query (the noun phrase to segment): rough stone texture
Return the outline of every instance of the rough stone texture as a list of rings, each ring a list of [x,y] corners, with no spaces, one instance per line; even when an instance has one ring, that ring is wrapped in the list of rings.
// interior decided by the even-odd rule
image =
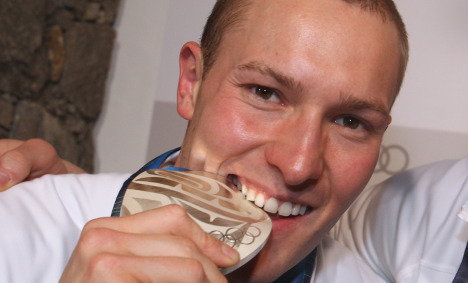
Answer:
[[[44,139],[52,143],[63,158],[79,161],[79,156],[80,152],[79,145],[73,133],[64,127],[65,125],[57,118],[48,113],[40,104],[22,101],[17,104],[15,119],[12,131],[16,138],[25,140],[36,137]]]
[[[105,89],[105,82],[110,64],[112,47],[114,36],[114,32],[111,27],[104,25],[94,25],[87,23],[77,23],[67,31],[65,38],[65,46],[67,53],[62,80],[59,83],[63,92],[67,94],[72,103],[84,117],[94,120],[98,117],[102,107],[102,95]]]
[[[94,143],[92,138],[93,126],[101,111],[106,81],[110,63],[115,34],[113,26],[118,10],[119,0],[0,0],[0,138],[28,139],[35,137],[43,138],[53,144],[61,156],[89,171],[93,170]]]
[[[0,62],[25,61],[38,49],[41,44],[43,32],[45,28],[45,23],[43,20],[46,15],[46,4],[47,0],[37,0],[33,1],[23,0],[14,1],[2,0],[0,7],[0,31],[1,37]]]
[[[3,111],[0,111],[0,128],[2,128],[5,130],[10,130],[12,122],[13,122],[13,114],[15,110],[15,109],[12,103],[3,99],[0,99],[0,109]]]

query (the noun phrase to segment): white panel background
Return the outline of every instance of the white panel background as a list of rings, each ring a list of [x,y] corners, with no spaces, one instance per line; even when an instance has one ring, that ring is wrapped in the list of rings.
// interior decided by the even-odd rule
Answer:
[[[96,168],[98,172],[130,172],[136,170],[152,156],[165,150],[179,145],[185,129],[185,122],[177,116],[175,107],[178,72],[178,52],[183,43],[191,40],[198,41],[206,18],[215,0],[194,1],[190,0],[122,0],[120,14],[116,25],[118,36],[104,110],[96,128]],[[429,157],[434,150],[441,151],[432,158],[419,160],[423,162],[449,157],[468,155],[468,16],[468,0],[397,0],[396,2],[405,21],[410,35],[411,57],[405,82],[393,110],[393,121],[394,133],[403,133],[397,129],[410,129],[402,132],[411,134],[425,129],[424,136],[436,138],[445,132],[458,142],[452,144],[449,138],[439,148],[424,147],[417,135],[413,140],[419,151],[427,151]],[[394,134],[390,134],[391,140],[395,140]],[[444,148],[450,148],[446,155]]]

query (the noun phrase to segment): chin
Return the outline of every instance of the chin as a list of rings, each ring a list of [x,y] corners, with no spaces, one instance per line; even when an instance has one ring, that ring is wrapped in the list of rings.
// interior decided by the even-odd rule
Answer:
[[[261,282],[271,282],[275,280],[279,275],[275,277],[270,274],[265,274],[260,266],[259,261],[261,262],[259,254],[250,261],[238,269],[227,275],[226,276],[229,282],[241,283],[245,283],[250,282],[248,283]],[[268,269],[265,265],[263,269]]]

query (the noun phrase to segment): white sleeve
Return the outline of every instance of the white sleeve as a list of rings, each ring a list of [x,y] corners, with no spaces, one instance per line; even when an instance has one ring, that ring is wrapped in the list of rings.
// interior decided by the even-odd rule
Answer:
[[[125,174],[106,174],[96,175],[80,174],[78,175],[48,175],[32,181],[22,183],[0,194],[0,282],[58,282],[58,281],[79,237],[81,230],[85,223],[94,218],[110,216],[115,199],[122,184],[129,175]]]
[[[457,217],[457,213],[468,199],[468,157],[461,160],[440,162],[398,174],[385,182],[373,188],[366,189],[332,230],[330,235],[357,254],[378,274],[388,282],[451,282],[459,267],[468,239],[468,224]]]

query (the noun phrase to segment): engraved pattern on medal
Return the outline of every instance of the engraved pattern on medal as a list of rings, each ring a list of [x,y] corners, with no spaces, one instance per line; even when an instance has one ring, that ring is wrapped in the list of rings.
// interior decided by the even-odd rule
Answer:
[[[228,228],[224,233],[218,230],[211,231],[209,234],[213,236],[232,247],[236,248],[241,245],[250,245],[254,243],[256,238],[260,236],[261,232],[259,228],[255,226],[247,225],[239,228],[235,227]]]
[[[125,195],[122,211],[122,216],[136,213],[170,204],[180,204],[209,234],[238,249],[240,245],[252,245],[257,238],[267,237],[269,233],[262,235],[262,228],[260,222],[269,222],[268,216],[260,209],[244,199],[241,193],[236,189],[231,189],[221,181],[215,179],[216,175],[203,172],[185,171],[172,171],[157,169],[147,171],[137,176],[129,186]]]

